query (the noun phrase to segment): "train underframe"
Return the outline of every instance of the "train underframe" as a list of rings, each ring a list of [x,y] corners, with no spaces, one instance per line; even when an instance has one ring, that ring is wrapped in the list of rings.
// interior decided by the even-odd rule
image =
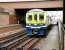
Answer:
[[[42,36],[44,36],[42,35],[46,36],[46,27],[42,28],[32,28],[28,27],[27,29],[26,27],[27,33],[30,37],[31,36],[35,35]]]

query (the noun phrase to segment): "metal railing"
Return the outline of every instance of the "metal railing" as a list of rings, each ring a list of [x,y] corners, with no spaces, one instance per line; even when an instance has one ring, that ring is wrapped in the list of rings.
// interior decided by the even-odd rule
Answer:
[[[64,50],[64,48],[63,44],[64,42],[63,43],[64,38],[64,28],[63,24],[59,19],[58,21],[58,25],[59,37],[59,46],[60,50]]]

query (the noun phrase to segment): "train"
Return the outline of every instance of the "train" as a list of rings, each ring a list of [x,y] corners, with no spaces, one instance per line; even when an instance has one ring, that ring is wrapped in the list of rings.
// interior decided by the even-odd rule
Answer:
[[[36,35],[46,35],[45,31],[46,33],[46,28],[51,24],[49,16],[48,17],[47,12],[41,9],[32,9],[28,11],[27,10],[26,17],[26,25],[27,35],[31,35],[29,36]]]

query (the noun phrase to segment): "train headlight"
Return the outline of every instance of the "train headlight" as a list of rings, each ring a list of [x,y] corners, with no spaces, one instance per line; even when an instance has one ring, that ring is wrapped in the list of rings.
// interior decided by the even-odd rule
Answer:
[[[33,24],[36,25],[38,24]]]

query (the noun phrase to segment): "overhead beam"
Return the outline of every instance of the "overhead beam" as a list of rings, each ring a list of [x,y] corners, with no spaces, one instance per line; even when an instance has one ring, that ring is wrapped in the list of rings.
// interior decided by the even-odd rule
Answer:
[[[63,8],[63,1],[47,1],[43,2],[39,1],[41,2],[13,2],[9,3],[11,2],[7,3],[0,3],[0,7],[5,8],[11,9],[22,8],[20,9],[25,8],[55,8],[59,7]]]

